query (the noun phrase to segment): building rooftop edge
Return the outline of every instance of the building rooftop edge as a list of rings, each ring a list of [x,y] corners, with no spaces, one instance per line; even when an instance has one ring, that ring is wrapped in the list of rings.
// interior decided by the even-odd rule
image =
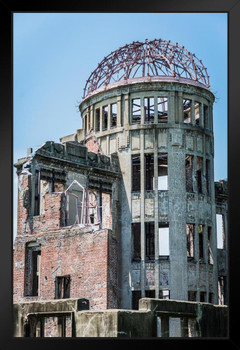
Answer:
[[[83,97],[81,103],[80,102],[79,107],[81,106],[83,102],[87,101],[90,98],[98,94],[115,88],[122,87],[135,84],[144,83],[152,83],[156,82],[167,83],[177,83],[190,85],[205,89],[206,90],[214,96],[210,89],[205,85],[196,80],[194,80],[187,78],[182,77],[162,76],[146,76],[144,77],[140,77],[127,79],[108,84],[101,87],[88,94],[86,97]]]

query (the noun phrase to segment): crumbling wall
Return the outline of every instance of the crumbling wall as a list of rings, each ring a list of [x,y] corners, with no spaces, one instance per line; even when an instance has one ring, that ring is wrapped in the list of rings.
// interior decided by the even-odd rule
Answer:
[[[90,227],[80,228],[76,226],[72,228],[60,229],[56,231],[46,232],[32,236],[28,235],[16,237],[15,246],[13,267],[14,279],[13,288],[14,302],[18,302],[26,300],[49,300],[55,298],[55,277],[70,275],[70,298],[85,298],[90,300],[91,309],[106,309],[110,304],[110,307],[118,307],[117,299],[114,299],[117,294],[117,257],[116,250],[117,241],[113,238],[110,230],[104,230],[92,232]],[[34,296],[28,297],[24,296],[24,280],[26,243],[36,241],[41,247],[40,286],[40,291],[38,296]]]
[[[84,142],[86,147],[87,147],[89,152],[92,152],[98,154],[104,154],[100,145],[96,137],[92,131],[86,138]]]
[[[25,174],[19,174],[19,185],[18,208],[18,217],[17,234],[19,235],[36,234],[40,232],[52,230],[60,228],[61,221],[62,217],[62,199],[64,195],[63,193],[59,192],[48,193],[47,190],[44,190],[44,200],[41,207],[41,215],[33,216],[31,212],[31,175]]]

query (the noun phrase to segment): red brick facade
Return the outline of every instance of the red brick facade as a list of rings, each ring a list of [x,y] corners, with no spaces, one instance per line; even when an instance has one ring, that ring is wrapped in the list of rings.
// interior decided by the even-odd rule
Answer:
[[[117,293],[117,265],[116,242],[112,236],[111,231],[107,230],[97,231],[93,233],[87,228],[79,228],[74,227],[66,229],[60,229],[56,231],[34,235],[18,236],[15,243],[14,262],[13,266],[14,270],[14,302],[30,301],[37,300],[50,300],[55,298],[55,277],[69,275],[71,279],[70,286],[70,298],[84,298],[89,299],[91,308],[96,309],[117,308],[118,306],[116,297]],[[41,246],[40,287],[39,296],[24,297],[24,283],[25,261],[26,243],[35,241]]]
[[[89,152],[92,152],[98,154],[104,154],[100,146],[96,137],[93,133],[91,133],[86,137],[85,142],[85,146],[87,146]]]
[[[13,287],[14,303],[21,302],[39,300],[50,300],[55,298],[55,289],[56,277],[63,276],[70,276],[70,298],[85,298],[89,300],[90,308],[95,309],[118,308],[118,293],[117,268],[118,264],[117,257],[117,243],[111,230],[112,226],[111,207],[111,194],[102,193],[102,205],[103,209],[102,216],[102,229],[97,231],[93,232],[91,226],[82,227],[78,225],[63,227],[61,226],[64,214],[62,206],[64,193],[62,192],[45,193],[43,210],[41,215],[35,216],[30,215],[31,209],[30,201],[31,185],[31,175],[25,174],[21,174],[19,178],[18,223],[17,237],[15,237],[13,271],[14,275],[13,282]],[[41,253],[38,284],[38,296],[26,296],[26,271],[31,270],[27,264],[29,264],[27,257],[27,244],[34,242],[40,247]]]

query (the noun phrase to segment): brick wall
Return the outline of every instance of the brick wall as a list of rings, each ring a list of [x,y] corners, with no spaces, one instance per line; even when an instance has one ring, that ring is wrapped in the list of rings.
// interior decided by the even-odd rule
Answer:
[[[107,193],[102,193],[102,227],[104,228],[108,228],[112,229],[112,221],[111,204],[111,195]]]
[[[89,135],[85,140],[85,146],[87,146],[89,152],[104,154],[101,148],[95,135],[91,134],[90,133],[90,137]]]
[[[20,174],[19,177],[19,186],[20,188],[18,194],[18,215],[17,234],[20,235],[30,234],[34,233],[35,234],[44,231],[54,230],[60,228],[62,217],[62,199],[64,195],[62,192],[45,193],[43,202],[42,215],[32,216],[31,213],[31,175],[25,174]]]
[[[84,298],[89,299],[91,309],[105,309],[109,307],[118,307],[116,299],[117,291],[117,254],[116,241],[113,239],[111,230],[103,230],[92,233],[89,228],[80,228],[76,227],[61,229],[55,231],[40,233],[33,235],[17,236],[15,242],[13,272],[14,273],[13,286],[14,302],[41,300],[50,300],[55,298],[55,278],[58,276],[71,275],[70,290],[70,298]],[[27,242],[36,241],[41,247],[40,288],[40,295],[36,297],[24,297],[25,246]]]

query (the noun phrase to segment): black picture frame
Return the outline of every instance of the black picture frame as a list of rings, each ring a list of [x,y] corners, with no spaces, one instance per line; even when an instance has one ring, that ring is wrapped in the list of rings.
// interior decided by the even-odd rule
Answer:
[[[228,349],[240,349],[240,344],[237,319],[238,320],[240,308],[239,289],[239,271],[240,261],[238,232],[239,200],[238,166],[239,162],[239,118],[238,114],[239,94],[239,76],[238,65],[240,61],[239,47],[240,19],[240,0],[203,0],[199,1],[183,0],[141,2],[137,1],[127,1],[116,2],[110,1],[102,2],[97,5],[90,4],[80,5],[80,2],[70,0],[64,4],[60,2],[36,2],[24,1],[18,2],[1,0],[0,4],[1,28],[0,34],[1,46],[1,122],[0,131],[1,168],[0,174],[1,192],[0,210],[1,216],[1,252],[0,256],[1,262],[1,278],[0,299],[1,303],[0,322],[0,349],[13,349],[23,346],[25,350],[34,348],[36,350],[41,348],[50,349],[56,346],[60,346],[73,348],[77,346],[107,346],[118,345],[123,346],[127,344],[131,346],[170,346],[174,347],[180,345],[186,348],[191,348],[196,345],[207,347],[224,346]],[[12,290],[12,268],[13,194],[12,180],[13,176],[13,115],[12,28],[12,17],[14,12],[168,12],[223,12],[228,14],[228,172],[229,206],[229,282],[230,287],[229,298],[229,337],[222,339],[203,339],[203,343],[198,339],[171,339],[167,340],[149,339],[107,339],[103,338],[91,339],[87,338],[53,339],[40,338],[36,339],[13,337]]]

